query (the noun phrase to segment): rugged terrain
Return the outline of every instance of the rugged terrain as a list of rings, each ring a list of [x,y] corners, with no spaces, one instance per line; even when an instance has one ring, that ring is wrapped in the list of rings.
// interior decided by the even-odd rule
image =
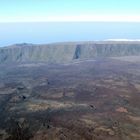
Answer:
[[[125,56],[129,56],[133,55],[138,56],[140,55],[140,42],[138,41],[99,41],[95,42],[75,42],[59,43],[55,43],[51,44],[43,45],[25,44],[27,43],[20,44],[16,44],[11,46],[5,47],[0,48],[0,63],[4,63],[19,62],[39,62],[41,61],[49,63],[65,63],[70,62],[76,59],[89,59],[101,57],[114,57]]]
[[[23,44],[6,47],[0,49],[0,132],[0,140],[139,140],[140,138],[140,58],[140,44],[137,42],[104,42],[90,42],[88,43],[79,43],[80,45],[73,43],[66,43],[40,46],[40,45]]]
[[[44,63],[23,63],[6,65],[6,64],[0,65],[0,140],[105,140],[103,139],[112,140],[140,140],[140,63],[122,61],[108,58],[100,59],[93,59],[82,61],[75,61],[72,63],[51,65]]]

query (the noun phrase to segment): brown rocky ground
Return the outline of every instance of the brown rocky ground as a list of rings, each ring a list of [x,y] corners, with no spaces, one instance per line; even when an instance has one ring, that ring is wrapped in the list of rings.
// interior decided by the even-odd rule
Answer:
[[[139,140],[140,138],[140,67],[140,63],[135,63],[110,59],[97,59],[90,61],[85,61],[67,64],[55,65],[48,65],[44,63],[38,64],[33,63],[29,64],[18,64],[0,65],[0,132],[0,140]]]

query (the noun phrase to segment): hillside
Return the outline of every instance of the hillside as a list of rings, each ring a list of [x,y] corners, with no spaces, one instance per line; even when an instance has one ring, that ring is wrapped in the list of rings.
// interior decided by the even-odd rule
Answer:
[[[0,63],[20,62],[35,62],[44,61],[48,63],[63,63],[70,62],[75,59],[87,59],[101,57],[111,57],[130,56],[136,56],[140,55],[140,42],[138,41],[111,41],[105,41],[99,42],[75,42],[59,43],[55,43],[51,44],[43,45],[25,44],[27,43],[20,44],[16,44],[11,46],[5,47],[0,48]]]

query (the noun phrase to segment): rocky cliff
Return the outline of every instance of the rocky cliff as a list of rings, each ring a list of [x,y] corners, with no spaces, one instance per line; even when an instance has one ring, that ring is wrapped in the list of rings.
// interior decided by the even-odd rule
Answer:
[[[110,57],[129,56],[135,56],[140,55],[140,42],[126,41],[118,42],[120,41],[103,41],[101,42],[72,42],[62,43],[58,43],[43,45],[25,44],[27,43],[20,44],[16,44],[11,46],[5,47],[0,48],[0,63],[20,62],[33,62],[44,61],[50,63],[60,63],[71,62],[72,60],[79,59],[87,59],[101,57]]]

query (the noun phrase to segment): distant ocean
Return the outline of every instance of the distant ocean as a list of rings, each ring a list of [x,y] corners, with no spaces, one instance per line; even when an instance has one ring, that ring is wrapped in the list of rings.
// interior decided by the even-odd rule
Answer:
[[[0,23],[0,46],[5,46],[18,43],[26,43],[43,44],[56,42],[75,41],[92,41],[96,40],[117,39],[140,39],[140,23],[136,23],[116,22],[47,22],[45,23],[38,22],[34,23]]]

